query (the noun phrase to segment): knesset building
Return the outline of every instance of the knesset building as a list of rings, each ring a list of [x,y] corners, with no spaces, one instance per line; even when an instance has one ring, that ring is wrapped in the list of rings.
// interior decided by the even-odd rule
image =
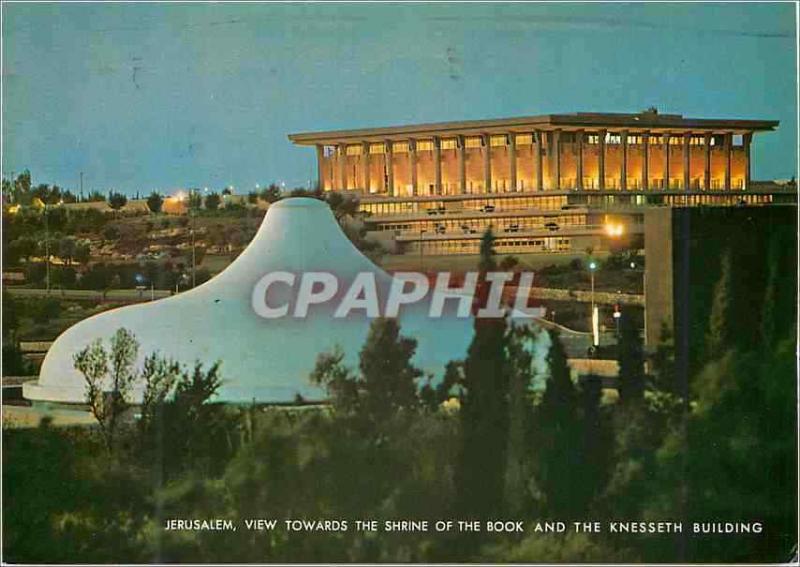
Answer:
[[[444,254],[477,252],[481,234],[490,225],[498,236],[497,247],[500,252],[566,251],[605,248],[610,240],[643,234],[644,208],[651,206],[743,206],[795,201],[794,190],[771,183],[754,183],[751,179],[751,147],[754,133],[774,130],[779,122],[767,120],[696,119],[649,110],[637,114],[579,113],[293,134],[288,137],[297,145],[316,147],[319,187],[324,191],[357,192],[370,230],[397,252]]]

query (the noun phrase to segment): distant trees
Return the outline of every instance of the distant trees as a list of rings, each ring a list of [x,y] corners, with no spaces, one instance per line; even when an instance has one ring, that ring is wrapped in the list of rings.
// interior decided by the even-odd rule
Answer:
[[[219,194],[215,193],[211,193],[206,196],[204,204],[206,209],[209,210],[214,211],[218,209],[221,203],[221,198]]]
[[[162,196],[156,192],[152,192],[148,197],[146,202],[148,207],[151,212],[156,214],[161,212],[164,200]]]
[[[359,211],[360,202],[358,198],[350,196],[346,197],[337,192],[330,192],[326,194],[325,199],[332,211],[337,222],[341,223],[345,217],[354,217]]]
[[[124,194],[113,191],[109,192],[108,202],[109,206],[115,211],[119,211],[121,209],[127,204],[128,200]]]
[[[277,185],[273,183],[267,187],[262,190],[259,196],[263,200],[268,203],[274,203],[282,198],[281,190]]]
[[[63,237],[58,242],[58,248],[57,255],[68,265],[70,266],[77,253],[78,245],[76,238],[71,237]]]

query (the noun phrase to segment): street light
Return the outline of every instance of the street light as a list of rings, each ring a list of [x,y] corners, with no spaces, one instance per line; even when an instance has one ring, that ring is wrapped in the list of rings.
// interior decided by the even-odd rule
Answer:
[[[589,264],[591,287],[591,311],[592,333],[592,338],[593,346],[595,347],[599,346],[599,315],[595,303],[595,272],[598,266],[594,260],[591,260]]]
[[[45,235],[45,244],[46,266],[46,292],[48,296],[50,292],[50,259],[49,224],[48,220],[49,218],[47,200],[45,196],[44,203]]]
[[[144,283],[148,280],[145,276],[137,273],[135,276],[135,279],[138,284],[137,288],[140,292],[139,297],[141,297],[141,291],[145,288]],[[150,280],[151,300],[152,302],[154,299],[154,284],[153,280]]]
[[[423,270],[423,256],[424,252],[423,235],[428,231],[425,229],[420,229],[420,240],[419,244],[420,250],[420,272],[424,271]]]

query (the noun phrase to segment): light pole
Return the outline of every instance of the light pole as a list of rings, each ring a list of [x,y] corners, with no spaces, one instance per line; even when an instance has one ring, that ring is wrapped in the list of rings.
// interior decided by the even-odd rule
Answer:
[[[190,228],[191,235],[192,257],[192,288],[194,288],[196,284],[196,259],[195,236],[195,216],[193,212],[197,196],[195,190],[191,190],[189,198],[189,212],[191,223],[191,230]]]
[[[48,205],[45,196],[44,205],[45,229],[45,245],[46,267],[46,292],[49,296],[50,288],[50,253],[49,230],[49,222]]]
[[[420,272],[423,272],[424,268],[423,267],[423,262],[424,258],[423,257],[424,252],[423,235],[428,231],[424,229],[420,229],[420,240],[419,244],[420,250]]]
[[[599,318],[596,306],[595,305],[595,272],[597,268],[597,263],[592,259],[589,264],[591,287],[591,294],[590,298],[591,304],[591,316],[592,338],[592,346],[596,348],[599,346]]]

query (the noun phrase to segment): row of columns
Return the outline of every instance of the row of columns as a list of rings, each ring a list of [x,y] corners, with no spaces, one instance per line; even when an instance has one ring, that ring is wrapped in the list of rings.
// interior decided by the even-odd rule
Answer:
[[[534,166],[537,189],[542,190],[544,185],[543,170],[542,139],[546,134],[548,140],[548,147],[557,150],[548,152],[549,168],[555,185],[554,189],[561,189],[560,130],[533,131]],[[483,134],[481,138],[483,147],[483,175],[486,192],[492,192],[491,139],[489,134]],[[459,188],[462,194],[467,193],[465,142],[465,135],[456,136]],[[509,159],[509,177],[512,191],[518,191],[518,177],[516,147],[516,133],[508,133]],[[642,151],[641,189],[649,189],[650,132],[641,133]],[[433,137],[434,189],[436,194],[442,194],[441,137]],[[691,132],[684,132],[682,141],[683,189],[688,189],[691,182],[690,159],[690,148]],[[605,189],[605,178],[606,130],[599,130],[598,135],[598,189]],[[724,165],[724,188],[731,188],[732,133],[725,133],[723,137]],[[622,152],[620,167],[620,190],[627,190],[628,132],[624,131],[620,135],[620,145]],[[576,163],[576,189],[583,189],[583,171],[584,131],[576,131],[577,158]],[[711,190],[711,133],[704,133],[704,189]],[[394,195],[393,141],[386,141],[384,149],[388,190]],[[417,195],[417,156],[416,139],[407,141],[413,193]],[[747,132],[743,137],[745,168],[744,188],[750,188],[750,150],[752,134]],[[670,165],[669,135],[662,135],[663,167],[662,177],[668,189]],[[369,186],[370,142],[362,142],[362,176],[366,190]],[[338,185],[346,188],[346,145],[340,145],[337,149],[339,156]],[[317,145],[319,185],[323,187],[323,145]]]

